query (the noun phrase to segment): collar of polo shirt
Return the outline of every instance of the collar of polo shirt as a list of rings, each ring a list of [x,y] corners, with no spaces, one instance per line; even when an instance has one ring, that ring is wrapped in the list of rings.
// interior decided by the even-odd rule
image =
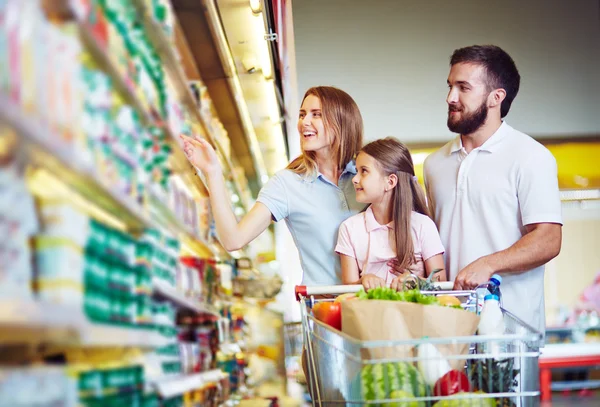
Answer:
[[[478,148],[474,149],[475,150],[485,151],[493,153],[506,133],[507,125],[503,119],[501,126],[498,129],[483,145]],[[462,140],[460,135],[458,135],[453,142],[450,149],[451,154],[458,152],[460,152],[463,148]]]

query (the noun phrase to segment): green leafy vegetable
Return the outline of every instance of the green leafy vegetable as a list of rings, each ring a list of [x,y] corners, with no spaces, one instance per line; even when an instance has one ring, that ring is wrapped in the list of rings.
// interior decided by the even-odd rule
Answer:
[[[436,296],[423,294],[418,290],[403,291],[399,292],[387,287],[377,287],[379,288],[372,289],[366,292],[363,289],[356,294],[359,299],[376,300],[384,300],[399,301],[423,304],[426,305],[439,304]]]

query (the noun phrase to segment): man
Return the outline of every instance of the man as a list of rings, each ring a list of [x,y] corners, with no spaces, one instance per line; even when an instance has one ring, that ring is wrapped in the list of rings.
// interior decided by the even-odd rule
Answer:
[[[530,137],[514,129],[503,120],[519,90],[520,76],[512,58],[498,46],[472,46],[456,50],[450,59],[447,128],[460,135],[427,158],[424,171],[430,207],[446,250],[445,264],[449,278],[454,280],[454,289],[471,289],[487,281],[495,272],[503,276],[501,288],[503,307],[542,333],[545,329],[544,294],[544,264],[559,254],[561,245],[562,225],[556,161],[548,150]]]

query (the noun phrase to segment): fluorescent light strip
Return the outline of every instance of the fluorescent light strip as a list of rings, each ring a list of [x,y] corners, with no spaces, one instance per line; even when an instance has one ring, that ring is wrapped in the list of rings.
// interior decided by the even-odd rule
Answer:
[[[225,73],[229,78],[229,83],[241,117],[243,126],[249,142],[252,156],[258,175],[257,179],[260,185],[264,184],[263,180],[268,177],[264,161],[256,135],[245,100],[235,65],[220,18],[216,5],[214,0],[204,0],[203,3],[206,8],[206,14],[210,21],[211,30],[216,40],[217,48]]]
[[[561,201],[569,201],[592,200],[600,200],[600,189],[579,189],[577,190],[564,190],[560,191],[560,197]]]

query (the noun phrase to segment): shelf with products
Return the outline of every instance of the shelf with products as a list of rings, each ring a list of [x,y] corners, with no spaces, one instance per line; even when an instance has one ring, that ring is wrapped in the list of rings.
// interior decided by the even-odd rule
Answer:
[[[249,210],[249,203],[245,201],[242,187],[235,173],[235,168],[230,157],[230,149],[223,146],[224,142],[230,143],[227,135],[213,129],[211,133],[209,123],[211,114],[202,115],[199,105],[196,101],[190,89],[188,79],[182,67],[182,54],[191,54],[186,39],[181,37],[175,45],[175,35],[179,28],[179,24],[175,15],[171,10],[170,16],[171,20],[168,25],[172,26],[167,29],[172,31],[170,38],[152,14],[144,0],[134,0],[133,2],[143,17],[143,22],[150,40],[154,45],[164,65],[166,72],[170,77],[176,90],[179,101],[192,113],[194,119],[202,127],[202,134],[214,147],[225,170],[225,175],[233,181],[234,192],[238,195],[245,210]],[[177,46],[185,48],[182,53],[177,53]],[[201,86],[201,81],[196,79],[196,86]],[[205,98],[210,98],[206,94]]]
[[[169,343],[169,339],[152,329],[147,329],[140,327],[128,327],[91,322],[80,308],[70,305],[53,304],[49,302],[30,300],[11,300],[5,299],[0,301],[0,342],[5,345],[12,343],[40,343],[64,346],[104,347],[114,346],[123,347],[156,348],[165,346]]]
[[[129,61],[126,55],[111,55],[108,48],[110,41],[109,35],[104,28],[95,27],[88,21],[95,19],[106,20],[101,16],[102,12],[96,9],[94,4],[86,1],[79,2],[79,8],[76,2],[63,0],[49,3],[48,11],[51,15],[57,14],[67,21],[74,20],[77,25],[79,33],[86,48],[102,70],[108,73],[118,91],[125,101],[134,107],[140,116],[144,125],[148,126],[153,125],[161,128],[168,137],[168,143],[172,151],[171,164],[173,172],[184,178],[187,186],[191,187],[193,193],[198,196],[207,196],[207,189],[201,178],[195,176],[195,171],[188,161],[179,145],[178,139],[161,113],[159,108],[153,105],[153,100],[147,101],[142,88],[135,80],[140,78],[131,78],[130,72],[133,61]],[[118,35],[109,31],[113,36]]]
[[[197,313],[210,315],[216,318],[220,318],[220,314],[217,309],[210,304],[199,302],[183,294],[175,288],[170,286],[162,281],[155,279],[152,282],[154,292],[156,296],[168,300],[181,307],[188,309]]]
[[[185,375],[175,375],[167,376],[161,379],[157,380],[153,383],[161,397],[165,398],[169,398],[184,394],[191,391],[218,384],[222,380],[228,377],[227,375],[218,369],[208,371],[199,373],[193,373]]]
[[[20,41],[0,41],[0,47],[10,48],[4,61],[17,55],[24,69],[11,70],[8,81],[0,81],[0,187],[10,189],[16,184],[31,197],[27,198],[0,194],[0,235],[7,231],[9,238],[0,242],[0,255],[7,249],[19,249],[19,260],[9,264],[0,277],[0,344],[50,344],[53,360],[62,360],[63,352],[78,352],[89,357],[92,369],[104,369],[120,359],[105,357],[105,351],[123,348],[131,352],[170,349],[162,362],[162,373],[184,376],[195,375],[190,369],[211,371],[217,363],[215,346],[219,341],[216,328],[207,333],[207,326],[219,318],[222,278],[216,268],[232,261],[216,239],[207,198],[201,188],[187,187],[200,181],[176,144],[175,131],[160,118],[166,115],[141,96],[139,82],[122,71],[118,53],[108,53],[89,27],[79,21],[56,24],[31,11],[40,3],[9,0],[8,5],[12,15],[10,28],[0,27],[0,40],[14,34]],[[181,256],[192,256],[211,265],[205,272],[206,279],[191,290],[179,281],[178,263]],[[179,353],[179,314],[184,312],[197,324],[197,330],[186,340],[209,354],[205,359],[191,352],[185,354],[189,363],[184,366]],[[166,146],[161,162],[166,172],[157,179],[143,167],[146,151],[142,142],[159,137],[158,150]],[[139,386],[117,385],[105,389],[89,402],[95,405],[115,405],[105,400],[132,391],[132,398],[140,398]],[[138,255],[138,250],[152,234],[165,234],[167,242],[154,238],[152,258]],[[84,4],[86,0],[73,0],[69,6]],[[67,358],[65,370],[72,368],[72,361]],[[199,207],[190,208],[190,201],[199,202]],[[18,357],[25,360],[33,355],[24,353]],[[187,167],[179,171],[177,163]],[[205,375],[203,384],[211,384]],[[0,15],[6,10],[0,4]]]
[[[185,179],[187,185],[199,196],[206,196],[208,192],[207,188],[202,179],[195,174],[195,170],[188,161],[178,144],[178,140],[169,128],[161,120],[156,113],[150,113],[147,105],[146,107],[137,95],[139,94],[131,80],[126,79],[123,73],[119,70],[109,54],[102,48],[85,22],[78,21],[78,26],[81,37],[88,50],[98,63],[101,68],[113,79],[115,86],[121,95],[124,95],[125,100],[134,107],[141,117],[145,125],[159,125],[169,138],[169,145],[173,154],[171,164],[173,172]]]
[[[208,194],[204,180],[196,174],[196,170],[188,161],[181,147],[181,142],[175,134],[190,132],[190,126],[188,121],[196,119],[196,124],[191,123],[191,133],[211,139],[191,94],[174,52],[168,45],[170,40],[164,35],[163,30],[144,10],[145,31],[138,27],[127,43],[135,42],[139,49],[129,44],[127,50],[123,50],[118,47],[120,34],[113,32],[117,29],[103,21],[102,13],[109,11],[101,9],[93,2],[64,2],[55,3],[55,14],[59,14],[63,19],[74,19],[83,43],[93,59],[103,71],[107,72],[120,96],[136,110],[143,125],[150,126],[167,136],[164,142],[169,154],[168,160],[170,173],[175,176],[169,177],[179,181],[180,189],[187,192],[190,200],[203,200]],[[145,54],[151,54],[150,59],[156,65],[151,71],[167,72],[159,75],[158,97],[138,83],[147,83],[149,74],[143,75],[145,65],[139,62]],[[228,254],[216,239],[212,239],[209,252],[217,258],[227,258]],[[146,10],[146,6],[138,3],[110,9],[113,14],[130,12],[134,6]],[[158,205],[160,217],[177,221],[178,214],[173,216],[164,209],[174,211],[172,207],[167,208],[163,205]],[[193,239],[199,240],[202,246],[207,246],[206,241],[195,233],[186,243],[187,248],[197,246]],[[154,202],[168,201],[168,197],[163,194],[155,194]],[[135,63],[143,67],[136,69],[130,66]],[[231,195],[241,197],[239,189]],[[71,9],[66,18],[64,8]],[[222,161],[227,162],[226,155],[221,154]],[[169,97],[171,88],[176,95]],[[109,48],[111,43],[117,52]],[[137,59],[127,54],[134,53]],[[52,7],[48,13],[53,14]]]
[[[163,216],[151,216],[150,209],[127,194],[116,190],[105,181],[95,169],[91,162],[85,160],[77,152],[77,147],[66,141],[40,121],[30,118],[23,110],[5,97],[0,94],[0,121],[9,124],[21,137],[25,141],[29,159],[36,165],[49,169],[63,182],[68,184],[87,201],[125,225],[126,229],[135,231],[150,227],[155,228],[164,228],[182,237],[184,242],[196,253],[201,256],[216,256],[222,253],[215,244],[210,244],[196,235],[172,216],[164,216],[171,213],[158,199],[150,199],[152,214],[163,214]]]
[[[248,206],[242,186],[239,181],[230,157],[229,150],[223,147],[224,142],[229,142],[227,136],[215,130],[207,123],[215,119],[211,114],[203,115],[200,111],[200,107],[193,96],[185,74],[182,69],[179,55],[176,50],[175,41],[166,34],[164,27],[160,25],[151,11],[152,7],[142,0],[134,0],[131,5],[142,18],[144,32],[157,55],[169,81],[176,94],[176,99],[188,113],[191,113],[191,118],[198,126],[198,135],[208,140],[215,148],[225,171],[226,178],[231,179],[233,186],[232,194],[237,195],[241,200],[240,204],[247,210]],[[171,139],[177,158],[174,162],[187,177],[188,181],[195,185],[196,189],[206,195],[206,187],[203,181],[195,175],[195,171],[183,154],[179,145],[179,141],[173,131],[168,128],[168,120],[164,120],[160,113],[155,110],[150,114],[151,106],[145,106],[137,95],[141,94],[132,80],[127,76],[110,55],[93,33],[97,30],[88,23],[90,16],[97,17],[98,13],[93,2],[83,1],[80,7],[73,3],[66,0],[62,0],[53,5],[54,12],[64,17],[75,18],[83,38],[91,52],[117,81],[119,89],[145,117],[149,121],[167,122],[163,126]],[[175,19],[174,13],[162,12],[163,16],[167,15]],[[175,20],[170,24],[177,25]],[[197,87],[200,81],[196,81]]]

